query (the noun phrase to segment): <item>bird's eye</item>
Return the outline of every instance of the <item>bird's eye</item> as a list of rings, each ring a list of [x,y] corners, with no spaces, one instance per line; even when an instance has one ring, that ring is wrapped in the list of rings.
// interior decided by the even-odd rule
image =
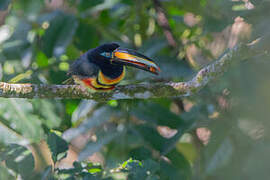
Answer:
[[[111,58],[111,53],[109,52],[104,52],[100,54],[103,56],[109,58]]]

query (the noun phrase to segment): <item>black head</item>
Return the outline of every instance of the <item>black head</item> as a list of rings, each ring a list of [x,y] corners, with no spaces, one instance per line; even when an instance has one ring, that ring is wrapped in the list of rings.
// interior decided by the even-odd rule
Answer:
[[[113,51],[119,47],[121,47],[116,43],[107,43],[102,45],[101,45],[87,52],[87,59],[96,65],[101,69],[102,73],[109,77],[114,78],[120,76],[123,70],[123,65],[119,64],[112,64],[112,57]]]
[[[98,47],[91,50],[88,55],[91,56],[98,64],[101,60],[104,63],[108,62],[109,63],[112,57],[112,52],[119,47],[120,47],[119,44],[115,43],[105,43],[105,44],[98,46]]]

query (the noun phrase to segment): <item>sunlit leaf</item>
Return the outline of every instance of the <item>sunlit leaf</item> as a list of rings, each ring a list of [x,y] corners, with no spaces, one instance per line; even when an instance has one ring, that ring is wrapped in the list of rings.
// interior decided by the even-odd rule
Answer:
[[[7,119],[5,120],[10,123],[14,129],[20,132],[25,137],[35,141],[39,140],[43,135],[43,130],[41,126],[41,122],[38,116],[34,114],[33,113],[33,108],[31,104],[27,100],[21,99],[6,99],[2,98],[1,101],[0,108],[0,112],[3,119]]]
[[[79,1],[79,3],[77,7],[78,7],[79,11],[83,11],[88,9],[89,8],[93,7],[103,2],[102,0],[90,1],[86,0],[83,0]]]
[[[167,154],[167,156],[170,160],[173,166],[177,168],[178,168],[178,173],[180,173],[183,178],[184,176],[184,179],[189,179],[187,178],[191,177],[192,171],[191,173],[191,168],[190,164],[186,158],[185,158],[183,154],[178,152],[178,151],[175,150],[177,149],[173,149],[172,151]]]
[[[74,124],[78,124],[78,120],[80,124],[81,120],[82,119],[83,119],[87,118],[94,109],[97,104],[98,103],[92,100],[82,100],[75,111],[73,112],[72,117],[72,121]]]
[[[84,114],[84,112],[83,111],[86,110],[86,111],[90,110],[86,108],[81,109],[82,110],[84,110],[78,113],[78,117],[81,117],[83,121],[78,127],[69,129],[69,130],[64,133],[64,139],[66,139],[68,141],[88,131],[89,131],[89,129],[97,127],[108,121],[112,115],[112,109],[109,109],[111,108],[104,106],[106,107],[102,107],[94,111],[89,117],[87,116],[80,116]],[[88,103],[85,104],[80,106],[81,107],[89,107],[89,105],[85,105]],[[77,110],[80,111],[80,110],[80,108]],[[86,113],[85,115],[87,115]]]
[[[49,63],[48,59],[44,53],[40,51],[40,52],[37,53],[36,60],[39,67],[47,67]]]
[[[159,163],[156,162],[152,160],[148,159],[142,162],[137,160],[132,159],[128,159],[130,160],[125,161],[121,166],[122,171],[128,173],[128,179],[133,179],[131,180],[140,179],[154,180],[159,179],[157,175],[155,175],[160,169]]]
[[[181,152],[190,163],[191,161],[191,163],[195,161],[197,157],[198,153],[196,148],[193,144],[189,143],[178,143],[176,146],[177,151]]]
[[[14,31],[10,38],[3,43],[3,52],[2,52],[6,59],[12,60],[16,59],[20,59],[27,51],[29,51],[30,44],[28,40],[27,39],[28,34],[31,29],[31,26],[26,21],[22,20],[20,21],[14,25],[15,27]]]
[[[112,7],[116,5],[120,0],[105,0],[103,3],[99,4],[91,9],[90,11],[90,15],[91,14],[101,11],[112,8]]]
[[[108,180],[112,180],[109,178],[100,178],[102,177],[102,173],[101,171],[103,170],[101,166],[97,165],[93,165],[92,163],[78,162],[75,161],[73,164],[73,168],[67,169],[61,169],[59,170],[59,174],[61,174],[66,175],[63,177],[69,177],[70,179],[75,178],[79,178],[87,180],[89,179],[92,180],[102,180],[100,179]]]

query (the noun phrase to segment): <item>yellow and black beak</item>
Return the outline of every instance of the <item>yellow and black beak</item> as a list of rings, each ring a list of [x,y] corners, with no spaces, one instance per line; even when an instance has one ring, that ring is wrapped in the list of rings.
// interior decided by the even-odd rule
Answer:
[[[160,71],[160,68],[156,65],[154,61],[147,57],[133,50],[128,49],[124,48],[117,48],[117,49],[113,51],[112,58],[112,62],[117,63],[124,65],[131,66],[147,71],[148,71],[154,74],[158,75]]]

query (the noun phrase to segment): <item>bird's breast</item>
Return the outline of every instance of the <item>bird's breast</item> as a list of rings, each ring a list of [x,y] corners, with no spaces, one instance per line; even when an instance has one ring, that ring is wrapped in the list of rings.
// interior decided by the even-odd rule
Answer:
[[[98,83],[97,78],[85,78],[87,79],[82,79],[82,82],[84,86],[95,91],[106,91],[111,90],[115,88],[115,85],[102,85]]]
[[[99,71],[98,75],[94,77],[84,78],[79,78],[76,76],[73,77],[76,83],[80,84],[89,89],[96,91],[108,91],[114,89],[117,84],[125,77],[125,68],[124,68],[122,73],[117,77],[115,78],[111,78],[103,74],[102,71]]]
[[[97,79],[98,83],[102,85],[115,85],[119,83],[120,81],[124,79],[125,75],[125,67],[123,67],[123,71],[122,72],[118,77],[112,78],[107,76],[102,73],[102,71],[99,71]]]

